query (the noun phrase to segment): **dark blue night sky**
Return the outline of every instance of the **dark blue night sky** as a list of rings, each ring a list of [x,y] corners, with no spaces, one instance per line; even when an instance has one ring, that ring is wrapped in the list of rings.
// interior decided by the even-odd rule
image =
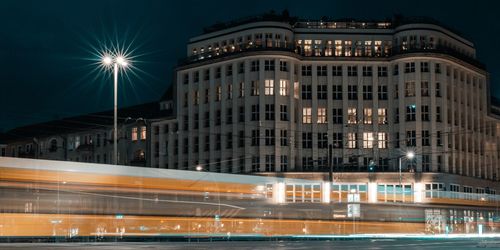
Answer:
[[[104,0],[1,0],[0,8],[0,132],[17,126],[112,108],[112,81],[93,71],[91,49],[107,39],[116,39],[126,42],[136,48],[137,62],[133,65],[141,70],[120,83],[120,107],[158,100],[173,79],[172,72],[179,58],[185,56],[187,39],[202,32],[203,27],[211,25],[218,21],[225,21],[263,13],[273,9],[279,12],[287,8],[291,15],[305,18],[318,19],[324,16],[335,18],[385,19],[397,14],[408,16],[429,16],[459,31],[475,43],[479,60],[486,64],[491,76],[492,93],[500,98],[500,28],[499,5],[493,1],[373,1],[258,1],[182,1],[122,0],[118,1]]]

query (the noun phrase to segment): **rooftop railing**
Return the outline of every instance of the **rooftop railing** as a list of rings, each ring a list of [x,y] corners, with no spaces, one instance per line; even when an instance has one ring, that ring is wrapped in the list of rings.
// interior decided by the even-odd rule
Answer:
[[[384,50],[382,54],[375,51],[369,56],[335,56],[334,53],[335,48],[331,47],[331,55],[325,55],[325,48],[322,48],[319,54],[315,53],[314,49],[310,51],[304,51],[303,48],[297,46],[292,42],[278,42],[276,41],[268,42],[264,39],[260,41],[248,43],[241,43],[224,46],[220,48],[197,54],[187,57],[178,61],[179,66],[181,66],[210,59],[222,58],[223,57],[245,52],[258,51],[282,51],[291,52],[304,57],[320,57],[331,58],[335,57],[340,58],[376,58],[415,53],[435,53],[448,55],[471,64],[481,69],[486,69],[485,65],[470,56],[448,47],[443,46],[425,47],[419,46],[411,47],[409,46],[405,48],[401,47],[392,47]]]

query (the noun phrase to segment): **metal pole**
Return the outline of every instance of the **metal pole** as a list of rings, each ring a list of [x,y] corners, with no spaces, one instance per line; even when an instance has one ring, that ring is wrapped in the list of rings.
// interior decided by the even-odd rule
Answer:
[[[402,157],[399,157],[399,184],[401,188],[402,182],[402,169],[401,171],[402,167]]]
[[[329,168],[329,178],[330,186],[333,182],[333,162],[332,155],[333,145],[331,144],[329,144],[328,158]]]
[[[118,102],[117,98],[118,78],[118,65],[115,61],[114,66],[114,152],[113,156],[114,160],[114,165],[118,165],[118,153],[117,146],[118,148],[117,141],[118,143],[117,136],[118,138],[117,127],[117,102]]]

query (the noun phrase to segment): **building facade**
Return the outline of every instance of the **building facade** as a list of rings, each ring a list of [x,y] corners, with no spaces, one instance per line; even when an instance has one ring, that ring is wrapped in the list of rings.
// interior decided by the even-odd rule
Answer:
[[[2,136],[2,140],[5,145],[1,147],[2,156],[39,159],[113,164],[113,112],[101,112],[90,114],[21,127],[8,131]],[[119,109],[118,130],[118,164],[144,167],[149,166],[150,146],[149,139],[151,135],[150,126],[151,122],[160,115],[158,103],[155,102]]]
[[[401,20],[374,22],[296,21],[291,18],[275,16],[271,19],[259,18],[212,29],[189,40],[186,59],[177,68],[175,78],[176,119],[153,122],[152,126],[158,133],[151,141],[154,154],[151,159],[153,167],[193,170],[200,166],[209,171],[236,173],[328,171],[331,163],[335,172],[397,172],[401,158],[403,172],[433,172],[495,180],[499,178],[498,118],[490,114],[489,101],[489,76],[485,68],[475,57],[476,52],[473,43],[447,28],[426,20]],[[412,160],[402,157],[410,150],[417,156]],[[333,148],[330,161],[328,148]]]

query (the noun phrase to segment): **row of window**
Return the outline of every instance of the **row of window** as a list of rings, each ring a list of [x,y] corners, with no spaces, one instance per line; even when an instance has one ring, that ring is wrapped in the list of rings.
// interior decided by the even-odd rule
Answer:
[[[347,108],[347,121],[344,121],[344,112],[342,108],[333,108],[331,111],[331,119],[328,118],[327,108],[321,107],[317,108],[315,116],[316,120],[313,121],[313,111],[311,107],[302,107],[302,124],[309,124],[315,123],[320,124],[325,124],[329,123],[336,124],[342,124],[346,123],[352,125],[361,123],[368,125],[375,123],[382,125],[388,124],[388,113],[386,108],[380,108],[376,109],[370,108],[362,108],[362,119],[358,118],[358,108]],[[262,118],[259,104],[251,105],[250,121],[261,121],[261,119],[268,121],[273,121],[277,118],[275,104],[265,104],[264,109],[264,115]],[[206,111],[203,118],[203,126],[208,128],[213,118],[215,127],[221,125],[223,120],[221,110],[215,110],[215,117],[211,117],[210,112]],[[417,113],[417,105],[408,105],[406,108],[406,122],[416,121]],[[281,104],[279,107],[279,121],[290,121],[288,105]],[[427,122],[431,121],[431,115],[429,106],[423,104],[420,111],[421,113],[421,121]],[[238,122],[242,123],[247,122],[245,110],[245,106],[239,106],[237,117]],[[227,108],[225,115],[226,124],[233,124],[233,108]],[[199,129],[200,125],[200,116],[198,112],[193,115],[193,129]],[[435,112],[435,116],[436,122],[442,122],[441,115],[441,107],[437,106]],[[185,131],[189,130],[189,116],[183,116],[184,128]],[[394,108],[394,123],[399,123],[399,108]],[[138,133],[137,128],[132,129],[132,141],[137,140]],[[145,128],[140,132],[141,139],[145,139],[146,133]]]
[[[342,76],[346,73],[342,70],[346,69],[347,76],[356,76],[361,75],[365,77],[370,77],[374,75],[374,67],[379,77],[388,77],[388,66],[380,66],[334,65],[330,67],[332,76]],[[264,71],[274,71],[277,69],[282,72],[288,72],[290,68],[286,60],[279,60],[279,67],[276,67],[276,62],[273,58],[272,60],[264,60],[263,67]],[[222,75],[222,67],[217,67],[212,71],[206,68],[203,72],[203,80],[206,81],[210,80],[211,73],[215,75],[211,78],[219,79]],[[313,72],[313,65],[302,65],[300,72],[302,76],[312,76]],[[328,66],[324,65],[316,65],[316,75],[320,77],[328,75]],[[406,62],[404,69],[404,73],[416,73],[415,62]],[[260,60],[254,60],[250,62],[250,72],[256,72],[260,70]],[[420,72],[425,73],[430,72],[429,62],[420,62]],[[233,76],[233,64],[225,65],[225,76]],[[192,74],[192,82],[197,83],[200,81],[200,71],[194,71]],[[245,62],[239,62],[237,68],[237,73],[241,74],[245,73]],[[434,73],[441,74],[441,64],[435,63]],[[190,74],[188,73],[184,73],[183,78],[183,83],[188,85]],[[397,64],[393,66],[393,75],[399,75],[399,65]],[[295,74],[298,74],[298,68],[295,68]],[[358,73],[359,70],[362,73]]]
[[[306,56],[361,56],[372,57],[389,56],[392,48],[392,41],[372,40],[361,41],[343,40],[318,40],[320,39],[312,40],[307,39],[305,40],[296,40],[297,53]]]
[[[225,137],[225,149],[232,149],[233,145],[240,148],[244,148],[248,139],[250,142],[250,146],[275,146],[277,142],[281,147],[290,146],[290,132],[286,129],[252,129],[249,135],[243,130],[238,131],[238,133],[228,132],[224,134],[208,135],[204,135],[204,144],[200,145],[202,137],[196,136],[192,136],[192,153],[198,153],[200,149],[206,152],[210,151],[213,142],[214,150],[222,150],[222,137]],[[400,144],[399,133],[395,133],[394,139],[390,141],[386,132],[366,132],[358,133],[354,132],[342,133],[336,132],[331,134],[330,140],[327,132],[316,133],[310,132],[301,132],[301,148],[306,149],[313,149],[313,143],[316,143],[316,148],[321,149],[326,149],[330,144],[334,149],[341,148],[355,149],[360,147],[366,149],[376,148],[383,149],[388,148],[389,142],[393,143],[395,148],[399,148]],[[421,140],[421,146],[431,146],[431,138],[436,137],[436,146],[442,146],[442,134],[438,130],[435,134],[431,134],[429,130],[422,130],[419,136]],[[417,134],[415,130],[410,130],[406,132],[405,143],[407,147],[417,147]],[[190,146],[189,142],[189,138],[184,138],[182,153],[188,154]],[[173,153],[177,154],[179,146],[178,140],[174,140],[174,148]],[[155,151],[159,153],[159,145],[156,145]],[[317,138],[313,141],[313,134]],[[278,137],[275,132],[279,132]],[[169,145],[165,145],[166,150]]]
[[[290,96],[290,84],[288,80],[280,79],[277,89],[273,79],[266,79],[264,82],[264,95],[269,96],[274,96],[276,91],[278,91],[279,96]],[[183,106],[187,108],[190,98],[195,106],[200,104],[200,91],[194,90],[191,99],[188,92],[184,92]],[[328,99],[328,88],[327,84],[318,84],[315,89],[316,95],[316,99],[320,100],[324,100]],[[415,97],[417,93],[415,81],[406,81],[404,87],[404,97]],[[313,100],[313,86],[309,84],[305,84],[301,86],[301,94],[300,96],[302,100]],[[362,85],[362,100],[373,100],[374,96],[373,85]],[[332,100],[343,100],[343,85],[332,85]],[[347,85],[347,100],[358,100],[358,85]],[[385,85],[381,85],[377,87],[376,97],[380,100],[388,100],[388,87]],[[428,81],[422,81],[420,87],[420,97],[430,97],[430,87]],[[259,81],[251,81],[250,92],[250,96],[260,96],[260,90]],[[215,101],[218,102],[222,100],[222,87],[218,84],[215,88]],[[227,84],[227,100],[233,99],[233,84]],[[238,92],[240,98],[245,96],[245,83],[241,81]],[[439,82],[435,82],[435,97],[441,97],[441,86]],[[299,84],[295,81],[293,88],[294,98],[299,98]],[[204,100],[207,104],[210,100],[210,89],[206,87]],[[399,84],[394,85],[394,98],[398,100],[399,94]]]

